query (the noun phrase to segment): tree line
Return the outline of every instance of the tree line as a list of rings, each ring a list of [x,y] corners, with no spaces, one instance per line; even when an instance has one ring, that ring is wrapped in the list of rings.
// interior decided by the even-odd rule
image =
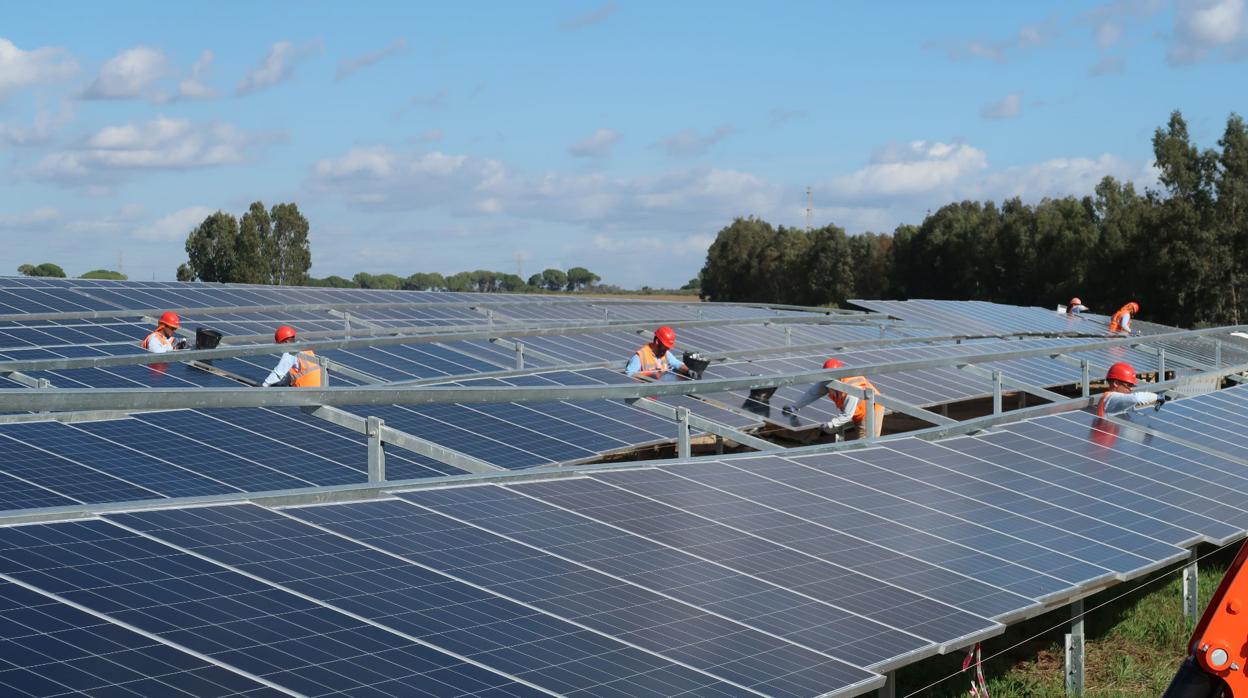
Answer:
[[[257,201],[239,218],[222,211],[215,212],[189,233],[184,246],[189,260],[177,267],[176,278],[180,281],[200,281],[285,285],[300,285],[306,282],[311,264],[311,255],[308,237],[310,224],[294,203],[280,203],[267,210],[262,202]]]
[[[740,218],[721,230],[710,248],[701,275],[701,297],[721,301],[750,301],[837,306],[849,298],[902,299],[906,298],[977,299],[1019,305],[1052,307],[1077,295],[1095,311],[1112,312],[1130,299],[1141,303],[1141,318],[1181,326],[1237,324],[1248,317],[1248,289],[1243,289],[1248,271],[1248,128],[1240,116],[1231,114],[1217,148],[1200,149],[1193,141],[1181,113],[1175,110],[1164,127],[1156,129],[1152,141],[1160,188],[1137,192],[1133,185],[1106,176],[1089,196],[1046,199],[1032,206],[1014,198],[1001,202],[956,201],[928,214],[919,225],[901,224],[893,232],[850,235],[833,224],[809,231],[773,225],[756,218]]]
[[[49,262],[36,265],[32,264],[22,264],[17,269],[20,274],[33,277],[62,278],[67,278],[65,271],[59,265]],[[126,275],[116,271],[101,269],[97,269],[82,274],[77,278],[84,279],[127,280]]]
[[[331,276],[321,279],[310,278],[307,285],[342,288],[357,288],[391,290],[418,290],[472,292],[505,292],[564,291],[577,292],[595,288],[601,279],[584,267],[574,267],[567,270],[547,269],[524,280],[519,275],[487,270],[464,271],[448,275],[421,272],[404,277],[388,273],[382,274],[358,273],[349,279],[339,276]]]

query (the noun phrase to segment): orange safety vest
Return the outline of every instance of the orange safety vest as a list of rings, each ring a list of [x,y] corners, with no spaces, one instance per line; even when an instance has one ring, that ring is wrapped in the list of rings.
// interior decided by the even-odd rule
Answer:
[[[167,350],[173,350],[173,343],[172,339],[164,336],[158,328],[150,333],[150,334],[141,341],[140,346],[146,350],[149,342],[152,337],[157,337],[158,343],[165,346]]]
[[[1119,309],[1112,317],[1110,322],[1109,331],[1112,333],[1122,332],[1124,329],[1122,325],[1124,315],[1130,313],[1130,304],[1128,304]]]
[[[666,354],[662,357],[657,357],[653,351],[650,344],[646,344],[636,352],[640,362],[640,369],[637,375],[641,375],[652,378],[659,378],[671,368],[666,360]]]
[[[289,372],[291,387],[322,387],[322,373],[320,364],[316,362],[314,353],[310,350],[300,351],[295,357],[296,362]]]
[[[864,376],[854,376],[842,379],[843,382],[861,390],[872,389],[878,398],[879,392]],[[867,404],[865,400],[860,399],[852,416],[852,421],[857,425],[861,426],[865,420]],[[834,388],[829,388],[828,396],[837,406],[838,410],[844,410],[847,394]],[[875,405],[875,416],[877,425],[882,423],[885,410],[877,401]]]

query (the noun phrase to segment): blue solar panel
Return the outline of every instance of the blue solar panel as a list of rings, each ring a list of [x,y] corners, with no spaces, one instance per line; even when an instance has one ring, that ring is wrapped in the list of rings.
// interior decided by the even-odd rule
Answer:
[[[781,590],[790,590],[951,648],[1001,632],[1001,625],[838,566],[828,564],[671,507],[632,494],[604,483],[581,479],[513,486],[518,492],[530,494],[550,504],[611,526],[599,526],[599,537],[609,537],[609,532],[619,529],[645,537],[657,543],[704,560],[697,566],[694,560],[686,560],[686,565],[734,570],[757,578]],[[660,547],[652,545],[649,554],[658,554]]]
[[[229,452],[201,445],[153,425],[133,418],[126,419],[77,423],[74,427],[134,450],[156,452],[181,467],[203,476],[212,478],[233,487],[249,492],[307,487],[313,485],[310,481],[280,472],[261,463]]]
[[[1130,531],[1183,548],[1192,546],[1200,539],[1198,534],[1110,501],[1095,498],[1076,490],[1054,484],[1041,475],[1007,469],[958,451],[957,446],[969,440],[965,439],[948,440],[937,444],[916,439],[889,442],[888,448],[940,466],[959,478],[956,482],[963,493],[980,492],[992,497],[992,501],[1019,511],[1026,511],[1036,505],[1018,498],[1023,497],[1053,506],[1073,517],[1085,516],[1095,518]],[[1082,447],[1082,442],[1067,438],[1067,444],[1077,450]]]
[[[785,642],[637,587],[625,588],[601,579],[606,589],[595,584],[580,585],[573,576],[567,579],[579,593],[555,593],[528,586],[528,603],[596,629],[689,666],[773,696],[806,696],[844,691],[845,687],[876,683],[870,673]],[[385,524],[368,520],[356,529],[349,520],[342,528],[333,519],[333,508],[322,507],[298,510],[298,516],[325,514],[323,524],[384,549],[438,567],[467,567],[466,558],[448,562],[451,551],[428,553],[430,547],[447,548],[438,544],[438,536],[424,536],[421,531],[430,522],[411,518],[388,507],[378,516]],[[499,489],[491,487],[418,492],[411,500],[431,504],[431,498],[489,498],[493,508],[495,497],[516,497]],[[476,581],[489,584],[488,588],[511,588],[512,576],[504,571]],[[447,521],[433,521],[434,527],[447,528]],[[588,580],[600,579],[589,572]],[[479,509],[488,506],[478,501]]]
[[[174,544],[405,634],[487,666],[500,667],[519,678],[561,694],[593,694],[602,683],[634,694],[676,695],[711,687],[731,695],[733,688],[720,681],[502,597],[285,516],[253,505],[128,514],[112,518]],[[620,675],[620,664],[634,667],[633,677]]]
[[[30,425],[18,423],[0,425],[0,445],[3,449],[4,457],[0,467],[7,474],[77,501],[88,503],[113,502],[160,498],[162,494],[24,442],[20,434]]]
[[[490,688],[518,688],[514,681],[352,617],[102,521],[88,521],[0,529],[0,572],[101,614],[201,654],[232,669],[248,673],[309,696],[328,696],[374,689],[370,695],[472,695]]]
[[[0,582],[0,681],[0,689],[6,696],[40,698],[75,695],[165,698],[171,696],[214,698],[268,698],[285,694],[238,673],[210,663],[195,656],[12,583]]]
[[[1031,599],[888,549],[765,505],[686,478],[699,472],[714,479],[725,474],[743,481],[763,482],[761,478],[734,469],[727,463],[707,462],[669,468],[642,469],[596,474],[595,478],[760,538],[985,617],[994,618],[1029,611],[1038,605]],[[783,496],[785,487],[777,483],[773,483]]]

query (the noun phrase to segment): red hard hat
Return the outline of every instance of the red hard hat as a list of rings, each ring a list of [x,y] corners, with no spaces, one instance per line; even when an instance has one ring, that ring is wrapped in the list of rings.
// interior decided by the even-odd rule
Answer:
[[[823,364],[823,368],[826,369],[841,368],[845,365],[839,360],[835,358],[828,358]]]
[[[1070,304],[1071,306],[1075,306],[1082,305],[1082,302],[1080,298],[1076,297],[1075,297],[1071,299]]]
[[[281,343],[296,338],[296,330],[292,327],[288,325],[282,325],[275,329],[274,338],[276,343]]]
[[[159,323],[175,329],[180,328],[180,320],[179,316],[171,311],[166,311],[159,317]]]
[[[1123,382],[1133,386],[1137,384],[1136,371],[1131,365],[1125,362],[1117,362],[1110,367],[1106,375],[1106,380],[1114,380]]]
[[[676,333],[670,326],[661,326],[654,333],[655,339],[669,350],[674,347],[676,339]]]

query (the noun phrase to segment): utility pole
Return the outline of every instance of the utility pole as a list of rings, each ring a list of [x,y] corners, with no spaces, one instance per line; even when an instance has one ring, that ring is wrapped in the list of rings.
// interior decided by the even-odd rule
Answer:
[[[806,192],[806,198],[805,221],[806,231],[809,232],[812,230],[813,213],[813,206],[812,187],[807,185]]]

